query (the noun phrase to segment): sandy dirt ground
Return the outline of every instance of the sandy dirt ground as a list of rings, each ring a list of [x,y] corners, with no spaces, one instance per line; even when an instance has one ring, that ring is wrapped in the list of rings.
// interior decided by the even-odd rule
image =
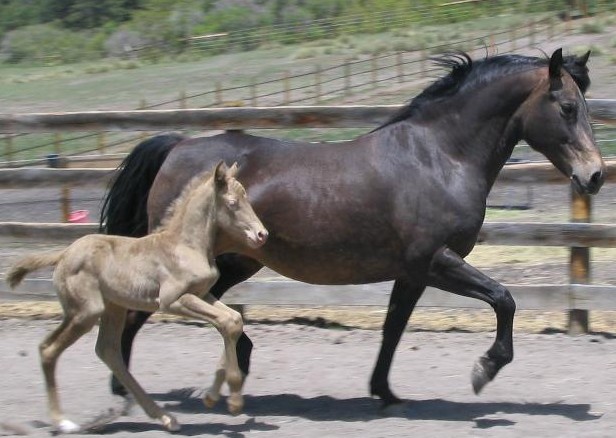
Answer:
[[[391,376],[392,388],[408,402],[386,413],[380,412],[378,402],[368,396],[368,382],[380,341],[380,332],[372,330],[334,330],[295,324],[276,325],[250,324],[246,330],[258,345],[254,354],[252,372],[245,386],[246,404],[244,413],[235,417],[226,414],[224,400],[212,410],[206,410],[200,399],[209,382],[221,349],[221,340],[213,329],[194,324],[164,323],[146,324],[136,344],[133,373],[157,401],[175,415],[184,426],[178,435],[214,435],[232,437],[389,437],[407,435],[433,437],[613,437],[616,429],[616,372],[616,337],[593,335],[571,337],[561,334],[536,334],[518,333],[515,339],[516,357],[478,397],[472,393],[469,377],[474,360],[491,345],[494,333],[431,332],[427,331],[406,333],[398,350]],[[0,368],[3,372],[0,388],[0,435],[48,436],[50,430],[45,408],[45,396],[38,361],[37,344],[57,321],[20,319],[0,320]],[[85,422],[111,407],[118,407],[121,401],[109,395],[107,370],[95,356],[93,349],[96,333],[95,329],[66,352],[59,363],[59,383],[66,412],[75,422]],[[129,415],[118,419],[94,433],[109,436],[167,436],[161,426],[135,407]]]

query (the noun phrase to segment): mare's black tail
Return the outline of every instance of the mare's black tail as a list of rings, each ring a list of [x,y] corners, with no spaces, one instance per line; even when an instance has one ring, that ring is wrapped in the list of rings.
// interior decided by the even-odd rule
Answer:
[[[108,234],[140,237],[147,234],[148,221],[146,209],[148,194],[155,177],[172,148],[187,137],[176,133],[167,133],[152,137],[139,143],[120,165],[115,176],[109,185],[107,193],[103,201],[100,224],[100,232]]]

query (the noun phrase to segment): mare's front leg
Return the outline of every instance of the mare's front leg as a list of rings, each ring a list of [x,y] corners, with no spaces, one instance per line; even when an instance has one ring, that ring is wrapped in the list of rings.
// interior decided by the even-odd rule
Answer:
[[[393,404],[399,403],[402,401],[391,392],[389,385],[388,378],[394,354],[403,332],[408,322],[409,318],[425,288],[425,284],[422,282],[412,283],[409,279],[400,280],[395,281],[391,295],[387,313],[383,328],[383,337],[379,354],[370,382],[370,387],[371,395],[382,399],[384,409]]]
[[[428,284],[440,289],[460,295],[479,299],[489,304],[495,310],[497,321],[497,329],[495,342],[487,352],[479,358],[472,371],[472,383],[475,393],[479,393],[485,385],[493,379],[501,368],[513,360],[513,321],[516,305],[509,291],[503,286],[467,263],[456,253],[448,248],[444,248],[435,255],[430,270]]]
[[[121,348],[122,358],[125,365],[128,368],[134,340],[138,332],[152,314],[153,313],[133,310],[128,310],[126,316],[123,330],[121,336]],[[126,389],[117,378],[116,376],[112,374],[111,383],[111,390],[114,395],[126,396],[128,393]]]

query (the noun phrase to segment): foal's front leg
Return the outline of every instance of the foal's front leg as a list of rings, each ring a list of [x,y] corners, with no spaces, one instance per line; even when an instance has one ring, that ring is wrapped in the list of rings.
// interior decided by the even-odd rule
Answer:
[[[240,413],[243,408],[244,403],[241,390],[244,382],[244,377],[238,365],[237,342],[243,331],[243,322],[240,314],[225,305],[212,295],[208,294],[202,299],[193,294],[187,293],[171,303],[166,310],[176,314],[204,320],[213,324],[223,337],[225,348],[225,360],[226,364],[224,376],[231,392],[227,400],[228,411],[235,415]],[[204,398],[204,402],[209,408],[216,401],[209,390]]]
[[[460,295],[480,299],[489,304],[495,310],[497,321],[497,329],[495,342],[492,346],[475,364],[472,374],[472,383],[475,393],[479,393],[487,383],[491,381],[502,367],[513,360],[513,341],[512,337],[513,321],[516,305],[509,291],[503,286],[468,264],[456,253],[448,248],[443,248],[433,259],[429,275],[429,284],[438,288]]]

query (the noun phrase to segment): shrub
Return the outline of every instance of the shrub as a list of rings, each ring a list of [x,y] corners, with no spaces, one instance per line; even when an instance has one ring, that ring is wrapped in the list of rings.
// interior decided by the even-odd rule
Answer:
[[[74,62],[94,59],[100,55],[97,49],[90,44],[90,39],[87,34],[61,29],[49,24],[28,26],[17,29],[8,33],[3,40],[0,49],[3,59],[8,62],[15,63],[24,61],[37,62],[43,62],[49,64]]]

